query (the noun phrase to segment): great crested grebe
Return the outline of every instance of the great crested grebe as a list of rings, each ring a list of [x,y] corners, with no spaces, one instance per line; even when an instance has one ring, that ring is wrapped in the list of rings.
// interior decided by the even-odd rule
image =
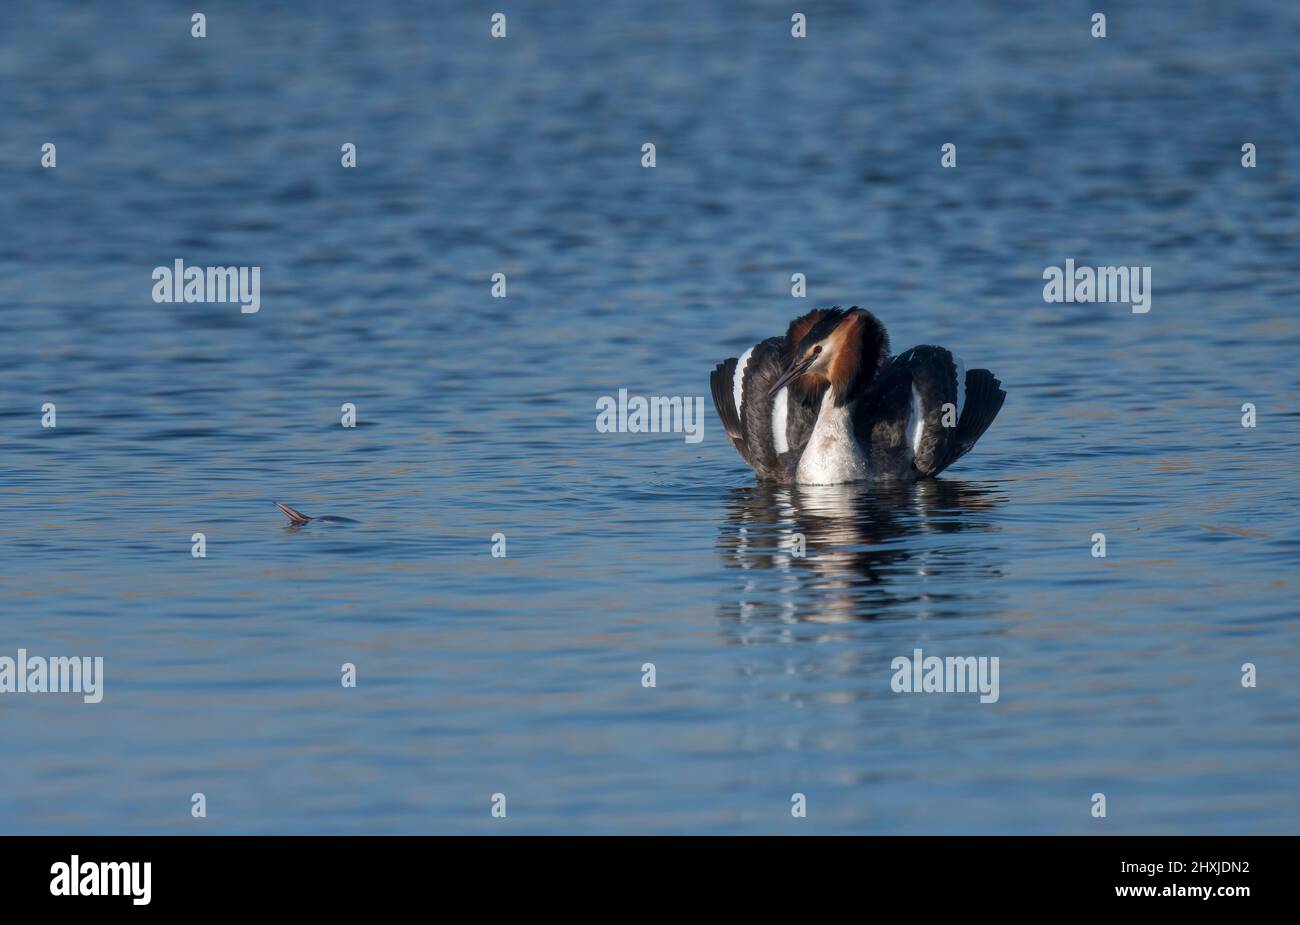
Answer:
[[[817,309],[792,321],[785,336],[769,338],[717,366],[711,376],[712,395],[724,428],[739,452],[763,481],[830,484],[868,479],[913,480],[937,475],[972,448],[994,419],[1006,398],[999,381],[986,369],[966,370],[961,360],[941,346],[917,346],[891,358],[887,332],[879,320],[866,309]]]

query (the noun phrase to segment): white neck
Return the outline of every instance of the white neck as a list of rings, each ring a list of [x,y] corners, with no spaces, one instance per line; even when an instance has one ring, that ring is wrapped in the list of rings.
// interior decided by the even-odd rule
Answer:
[[[866,459],[858,445],[853,425],[853,401],[836,406],[833,389],[827,388],[815,426],[798,464],[795,481],[806,484],[832,484],[868,478],[869,473]]]

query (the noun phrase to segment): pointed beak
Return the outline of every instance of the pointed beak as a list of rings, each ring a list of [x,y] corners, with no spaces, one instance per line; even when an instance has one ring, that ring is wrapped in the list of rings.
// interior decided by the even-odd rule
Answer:
[[[811,357],[791,364],[779,378],[769,391],[769,397],[774,396],[791,381],[799,377],[811,367],[817,357]]]

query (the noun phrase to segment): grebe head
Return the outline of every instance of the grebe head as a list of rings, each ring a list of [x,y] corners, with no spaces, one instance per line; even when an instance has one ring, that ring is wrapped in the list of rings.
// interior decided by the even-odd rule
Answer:
[[[842,403],[871,381],[886,358],[888,350],[888,337],[882,324],[868,311],[855,307],[846,311],[833,309],[812,313],[791,325],[790,334],[800,337],[792,350],[787,368],[771,388],[772,396],[797,378],[805,391],[812,392],[829,386],[835,391],[837,403]]]

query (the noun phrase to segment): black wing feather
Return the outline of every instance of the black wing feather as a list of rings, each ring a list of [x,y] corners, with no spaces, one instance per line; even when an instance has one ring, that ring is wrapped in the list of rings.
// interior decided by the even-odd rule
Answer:
[[[748,455],[745,447],[742,430],[733,398],[734,371],[739,358],[732,357],[717,365],[710,377],[710,382],[712,397],[725,431],[742,457],[748,461]]]
[[[788,449],[783,453],[777,453],[772,429],[775,398],[769,392],[788,364],[787,337],[773,337],[754,345],[742,374],[742,408],[735,408],[733,382],[739,359],[731,358],[717,365],[710,378],[711,393],[723,426],[742,458],[752,466],[760,479],[786,480],[790,478],[816,421],[816,401],[821,395],[809,396],[793,387],[787,388],[786,437]]]
[[[889,363],[867,390],[858,406],[855,424],[860,441],[867,446],[874,474],[916,478],[937,475],[971,449],[992,422],[1006,395],[998,388],[999,383],[988,370],[969,370],[965,375],[965,402],[959,419],[952,420],[959,396],[957,378],[961,368],[946,348],[926,344],[906,351]],[[920,442],[913,448],[913,429],[919,417],[921,428]]]

